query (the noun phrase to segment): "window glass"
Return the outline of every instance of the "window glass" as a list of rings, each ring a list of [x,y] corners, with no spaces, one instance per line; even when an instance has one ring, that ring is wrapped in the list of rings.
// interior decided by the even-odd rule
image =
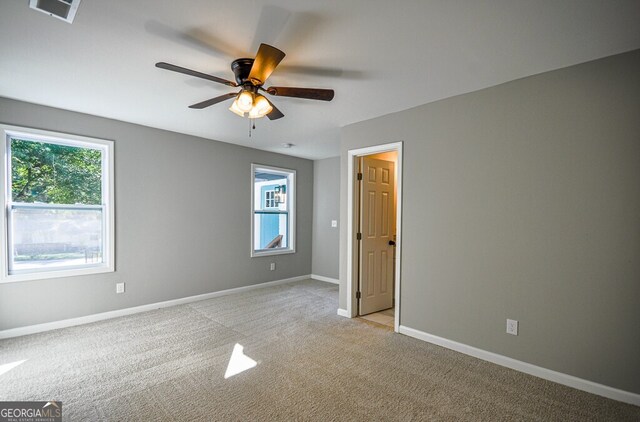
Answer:
[[[261,255],[273,253],[293,252],[293,195],[295,172],[291,170],[279,169],[268,167],[262,167],[253,165],[253,190],[252,194],[253,204],[253,226],[252,255]]]
[[[83,204],[100,205],[102,201],[102,153],[101,149],[62,145],[11,138],[10,146],[11,150],[11,189],[13,202],[71,204]]]

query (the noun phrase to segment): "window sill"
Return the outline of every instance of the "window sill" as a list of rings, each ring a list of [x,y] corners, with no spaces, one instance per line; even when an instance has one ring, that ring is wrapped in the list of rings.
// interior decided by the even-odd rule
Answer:
[[[30,281],[78,276],[114,272],[115,271],[113,267],[105,264],[91,267],[51,271],[36,272],[12,274],[10,275],[4,273],[0,282],[1,283],[7,283],[25,281]]]
[[[256,257],[269,256],[276,255],[291,254],[295,253],[295,249],[284,249],[280,250],[253,250],[251,253],[251,257]]]

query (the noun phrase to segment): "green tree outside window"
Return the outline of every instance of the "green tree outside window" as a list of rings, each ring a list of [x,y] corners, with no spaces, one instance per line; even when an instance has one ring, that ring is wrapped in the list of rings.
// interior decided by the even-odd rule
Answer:
[[[14,202],[68,204],[100,205],[102,201],[102,154],[100,150],[15,139],[11,139],[12,198]]]

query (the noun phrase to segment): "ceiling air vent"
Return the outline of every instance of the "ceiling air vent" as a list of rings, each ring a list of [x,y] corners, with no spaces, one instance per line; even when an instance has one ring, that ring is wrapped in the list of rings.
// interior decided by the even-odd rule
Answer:
[[[72,23],[81,0],[29,0],[30,8],[40,11],[49,15],[60,19],[69,23]]]

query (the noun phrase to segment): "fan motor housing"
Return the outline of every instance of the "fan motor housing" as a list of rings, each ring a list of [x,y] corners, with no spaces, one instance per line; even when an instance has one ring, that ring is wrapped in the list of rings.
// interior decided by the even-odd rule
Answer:
[[[239,85],[245,85],[249,80],[249,76],[252,66],[255,60],[251,58],[241,58],[234,60],[231,64],[231,68],[235,76],[236,83]]]

